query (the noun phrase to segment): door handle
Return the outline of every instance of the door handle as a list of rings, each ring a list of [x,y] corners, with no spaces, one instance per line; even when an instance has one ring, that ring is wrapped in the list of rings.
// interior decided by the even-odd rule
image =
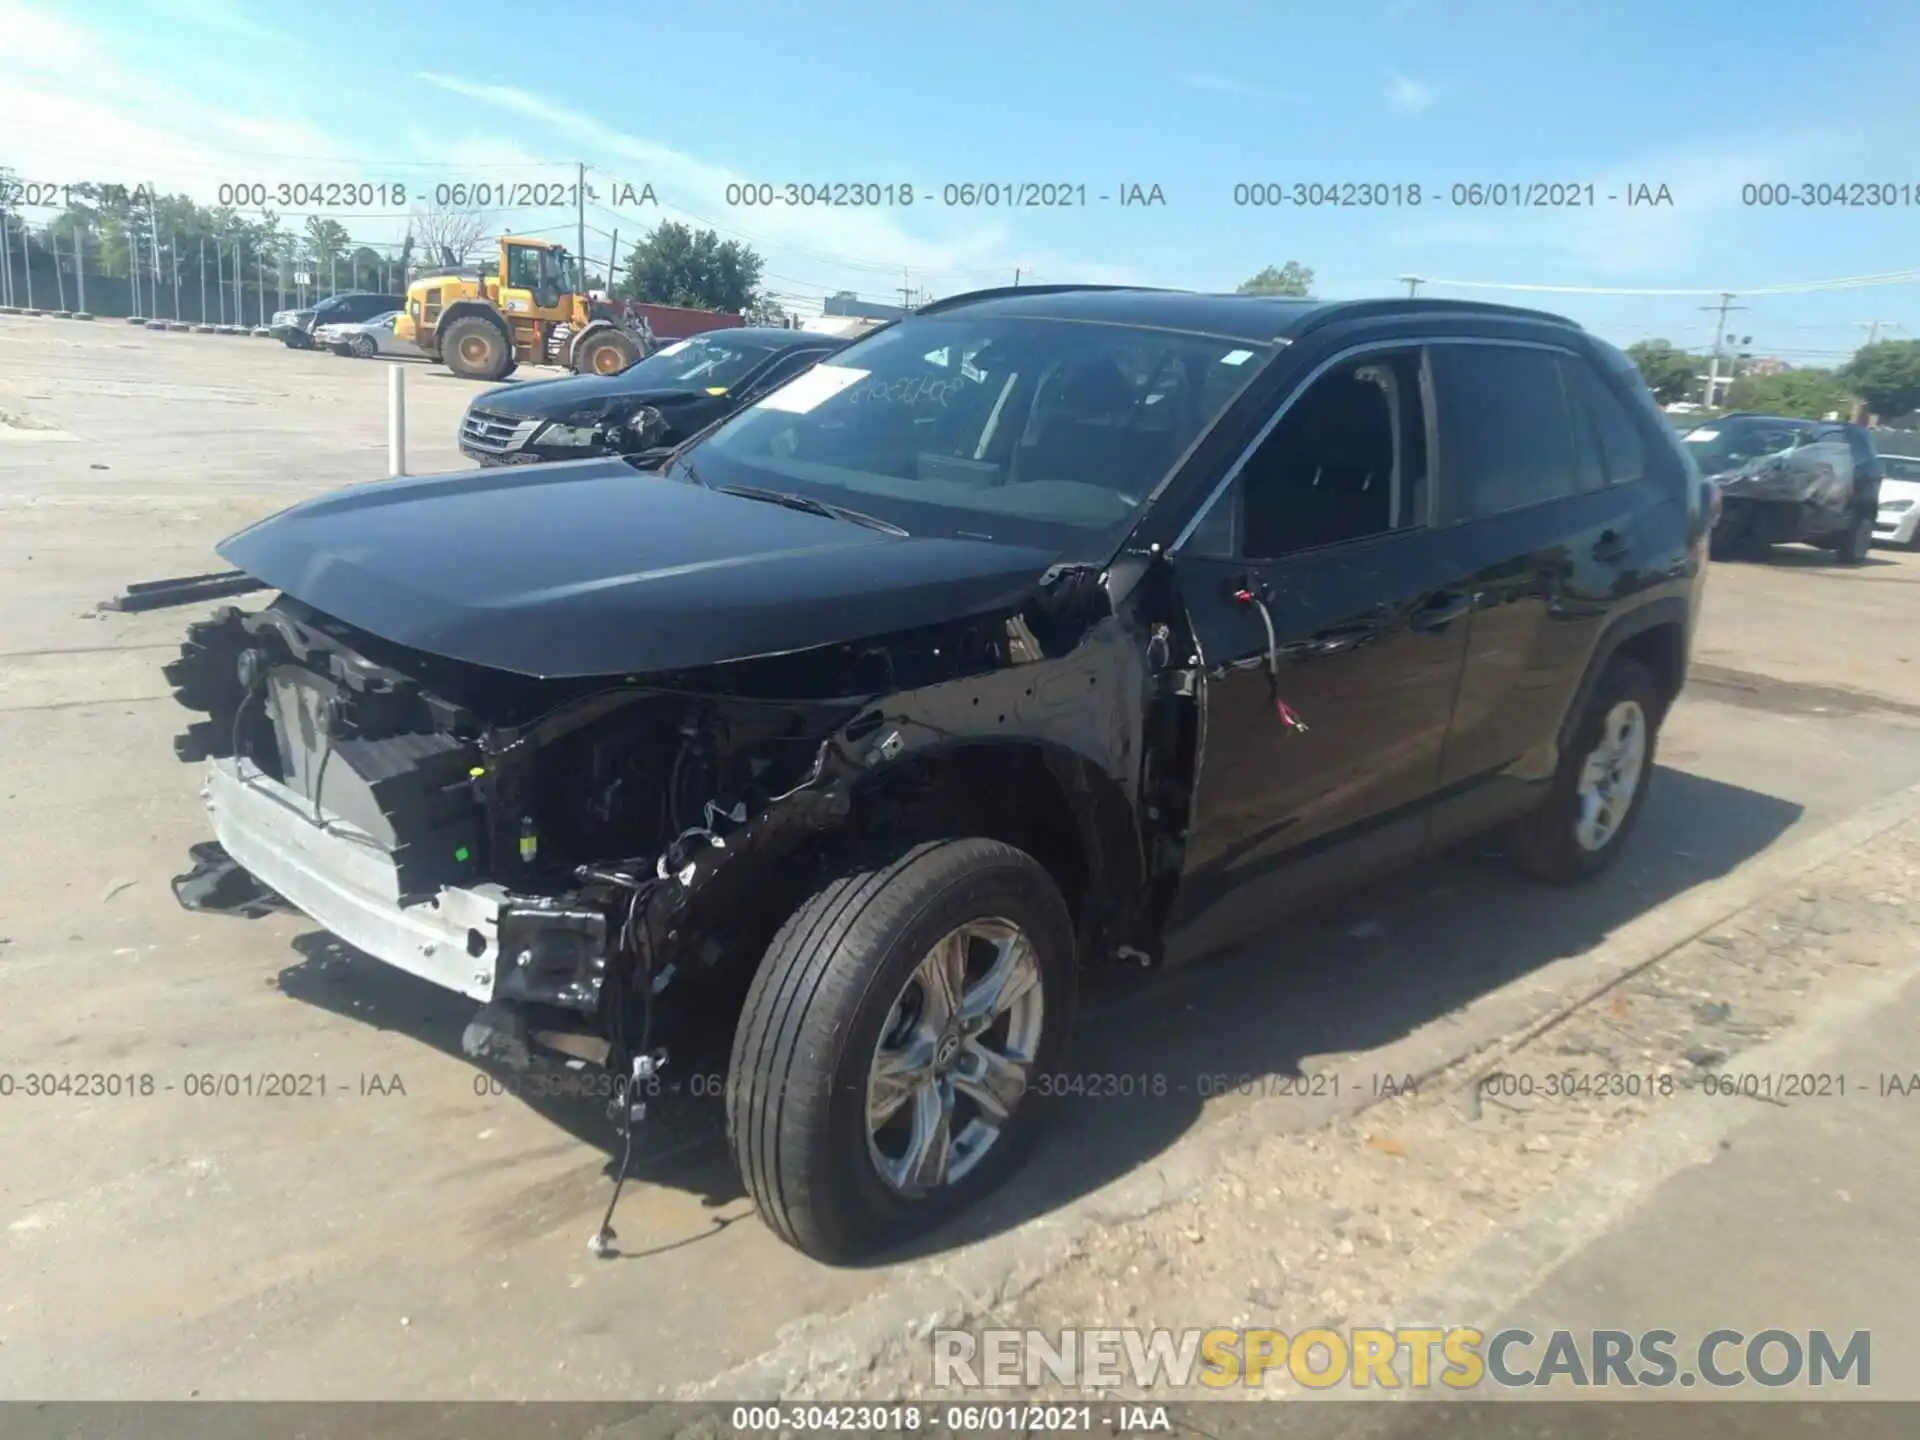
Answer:
[[[1631,546],[1631,536],[1625,532],[1608,529],[1602,533],[1592,550],[1592,559],[1602,563],[1609,563],[1622,559],[1628,554]]]
[[[1440,597],[1415,611],[1409,621],[1410,629],[1423,632],[1440,632],[1476,607],[1477,597],[1471,594]]]

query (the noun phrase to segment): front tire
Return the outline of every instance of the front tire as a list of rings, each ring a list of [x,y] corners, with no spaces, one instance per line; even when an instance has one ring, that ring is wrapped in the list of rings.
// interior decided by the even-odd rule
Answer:
[[[350,345],[351,352],[356,357],[362,359],[373,359],[377,352],[377,345],[371,337],[362,335],[355,338]]]
[[[1522,872],[1553,883],[1573,883],[1595,875],[1611,865],[1640,816],[1654,770],[1658,728],[1665,707],[1652,673],[1636,659],[1620,655],[1611,662],[1592,692],[1541,803],[1509,827],[1506,851]]]
[[[997,841],[969,838],[923,843],[890,862],[853,869],[826,882],[781,927],[753,980],[735,1037],[727,1087],[728,1134],[740,1173],[764,1221],[781,1239],[814,1258],[834,1264],[856,1260],[928,1229],[997,1186],[1019,1165],[1038,1123],[1032,1079],[1058,1070],[1064,1056],[1075,987],[1073,925],[1056,885],[1033,857]]]
[[[577,348],[572,358],[574,373],[607,376],[621,373],[642,358],[639,347],[631,337],[616,329],[598,331],[586,337]]]
[[[514,356],[501,325],[479,315],[468,315],[455,320],[445,330],[440,347],[447,368],[462,378],[490,381],[502,379],[512,367]]]

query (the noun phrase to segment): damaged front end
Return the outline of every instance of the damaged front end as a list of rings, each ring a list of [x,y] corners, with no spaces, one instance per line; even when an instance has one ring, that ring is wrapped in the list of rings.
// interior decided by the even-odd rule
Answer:
[[[735,828],[813,775],[822,741],[859,701],[779,704],[608,682],[543,682],[397,649],[285,597],[254,613],[230,607],[191,627],[179,658],[165,668],[180,702],[207,715],[175,743],[182,759],[207,761],[204,795],[221,851],[260,885],[372,957],[482,1003],[589,1018],[610,1038],[609,993],[636,966],[653,986],[702,958],[645,931],[678,941],[677,903]],[[201,886],[181,885],[183,904],[220,904],[218,857],[202,854]],[[226,903],[258,901],[227,883]]]
[[[1077,573],[1055,588],[1071,610],[1104,612],[1102,622],[1040,614],[979,617],[853,643],[666,674],[544,680],[423,653],[368,634],[285,595],[257,612],[228,607],[193,625],[166,674],[182,704],[205,715],[175,742],[181,759],[206,762],[203,792],[218,845],[175,890],[188,907],[257,910],[283,901],[360,951],[483,1006],[467,1037],[468,1052],[523,1067],[534,1058],[589,1060],[622,1073],[647,1050],[655,996],[743,988],[772,934],[835,852],[876,831],[966,823],[1008,832],[1021,771],[1002,768],[1006,791],[982,782],[990,771],[915,764],[963,739],[1028,741],[1061,758],[1031,773],[1068,797],[1025,843],[1089,858],[1083,891],[1090,943],[1111,952],[1133,936],[1146,883],[1132,777],[1140,773],[1144,648],[1112,612],[1105,589]]]

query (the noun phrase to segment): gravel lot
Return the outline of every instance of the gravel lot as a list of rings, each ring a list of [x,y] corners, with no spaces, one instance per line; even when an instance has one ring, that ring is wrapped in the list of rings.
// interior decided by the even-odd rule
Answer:
[[[495,1094],[457,1052],[465,1005],[353,956],[290,916],[247,922],[181,912],[167,887],[204,831],[196,771],[171,755],[181,716],[159,675],[192,611],[102,616],[94,606],[130,581],[216,569],[215,540],[296,499],[384,473],[386,367],[245,340],[0,316],[0,1007],[0,1072],[152,1076],[151,1095],[0,1100],[0,1215],[9,1283],[0,1299],[0,1397],[646,1398],[706,1379],[858,1304],[964,1245],[991,1246],[1254,1108],[1318,1208],[1300,1213],[1300,1304],[1358,1307],[1446,1235],[1437,1198],[1429,1231],[1385,1202],[1436,1135],[1487,1157],[1487,1200],[1468,1204],[1455,1158],[1432,1177],[1461,1233],[1499,1223],[1510,1195],[1575,1155],[1578,1133],[1522,1154],[1494,1116],[1365,1124],[1410,1146],[1406,1159],[1324,1125],[1336,1118],[1306,1099],[1210,1094],[1204,1075],[1279,1075],[1328,1055],[1363,1076],[1378,1048],[1425,1037],[1466,1049],[1494,1040],[1458,1018],[1473,1002],[1578,958],[1620,927],[1920,776],[1920,563],[1899,554],[1844,572],[1809,555],[1715,569],[1692,688],[1663,736],[1661,773],[1632,853],[1602,884],[1569,894],[1528,887],[1477,851],[1450,857],[1299,922],[1273,944],[1178,977],[1105,977],[1090,987],[1078,1058],[1091,1073],[1165,1072],[1177,1087],[1152,1102],[1060,1105],[1055,1145],[968,1230],[899,1265],[828,1271],[772,1242],[733,1182],[711,1098],[661,1107],[617,1220],[624,1258],[595,1262],[585,1248],[607,1198],[608,1134],[598,1107]],[[412,470],[460,467],[453,430],[474,388],[432,367],[408,365]],[[287,1099],[244,1094],[248,1076],[324,1076],[327,1094]],[[724,1034],[674,1054],[683,1078],[715,1074]],[[1785,997],[1755,992],[1733,1014],[1786,1012]],[[238,1076],[239,1093],[189,1095],[201,1076]],[[1687,1014],[1684,988],[1648,1014]]]

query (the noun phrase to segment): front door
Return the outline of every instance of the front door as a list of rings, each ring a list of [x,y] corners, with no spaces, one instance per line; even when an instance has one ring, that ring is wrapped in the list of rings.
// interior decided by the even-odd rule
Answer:
[[[1412,348],[1366,350],[1332,364],[1293,401],[1172,559],[1200,664],[1200,752],[1181,883],[1170,928],[1169,954],[1244,938],[1293,899],[1342,876],[1409,857],[1424,841],[1425,807],[1437,785],[1472,602],[1450,534],[1432,524],[1423,356]]]

